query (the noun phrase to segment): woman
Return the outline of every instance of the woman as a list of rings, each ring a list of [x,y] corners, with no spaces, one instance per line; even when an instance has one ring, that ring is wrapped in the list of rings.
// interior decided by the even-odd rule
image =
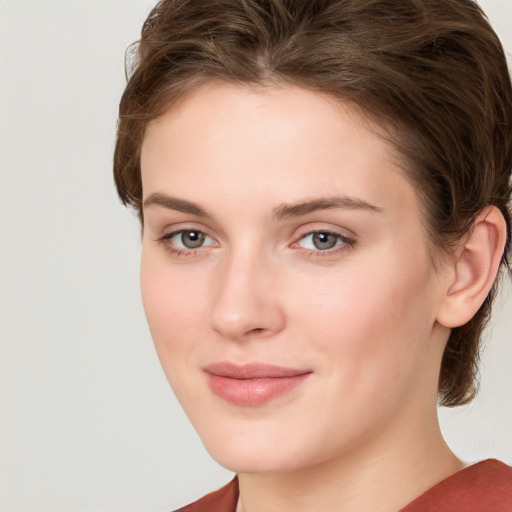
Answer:
[[[325,511],[512,510],[512,468],[492,459],[466,468],[445,443],[437,421],[437,401],[452,407],[472,400],[480,334],[489,316],[499,270],[506,268],[511,239],[510,176],[512,165],[512,91],[502,47],[479,8],[471,0],[371,0],[171,0],[159,2],[144,24],[137,60],[121,102],[114,170],[120,198],[139,212],[142,228],[141,285],[148,323],[166,376],[211,456],[238,475],[228,486],[183,509],[190,511]]]

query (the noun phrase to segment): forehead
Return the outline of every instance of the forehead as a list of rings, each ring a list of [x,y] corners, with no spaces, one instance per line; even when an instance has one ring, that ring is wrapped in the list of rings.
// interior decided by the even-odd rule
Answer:
[[[417,208],[415,193],[402,175],[394,147],[377,134],[370,122],[353,107],[320,93],[293,86],[243,87],[222,83],[208,83],[192,91],[185,99],[174,105],[148,126],[141,152],[141,162],[144,196],[153,193],[171,192],[189,199],[211,202],[213,193],[235,203],[244,198],[251,201],[258,193],[262,203],[292,202],[307,196],[344,195],[355,196],[385,209],[390,200],[396,206]]]

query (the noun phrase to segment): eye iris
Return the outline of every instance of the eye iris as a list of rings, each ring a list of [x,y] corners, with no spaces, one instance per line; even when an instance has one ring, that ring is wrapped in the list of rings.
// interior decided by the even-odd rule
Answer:
[[[337,237],[330,233],[323,232],[313,233],[313,244],[317,249],[322,250],[330,249],[334,247],[337,242]]]
[[[205,235],[204,233],[197,231],[184,231],[181,236],[181,240],[184,246],[191,249],[200,247],[204,243]]]

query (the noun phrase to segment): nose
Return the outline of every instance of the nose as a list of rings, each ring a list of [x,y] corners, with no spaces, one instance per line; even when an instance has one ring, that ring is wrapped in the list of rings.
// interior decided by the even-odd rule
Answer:
[[[210,318],[211,328],[227,339],[238,341],[256,338],[266,338],[279,333],[285,326],[285,316],[280,297],[276,275],[278,271],[275,265],[256,255],[246,253],[232,256],[222,263],[222,268],[215,276],[214,295]]]

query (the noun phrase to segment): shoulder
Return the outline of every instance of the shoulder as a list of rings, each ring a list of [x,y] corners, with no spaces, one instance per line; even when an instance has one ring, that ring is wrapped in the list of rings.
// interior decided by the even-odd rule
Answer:
[[[238,480],[236,476],[233,480],[225,486],[207,495],[193,503],[174,511],[175,512],[235,512],[238,499]]]
[[[485,511],[500,512],[512,512],[512,467],[492,458],[468,467],[437,484],[400,511],[403,512],[454,512],[458,511],[471,512],[481,512]]]

